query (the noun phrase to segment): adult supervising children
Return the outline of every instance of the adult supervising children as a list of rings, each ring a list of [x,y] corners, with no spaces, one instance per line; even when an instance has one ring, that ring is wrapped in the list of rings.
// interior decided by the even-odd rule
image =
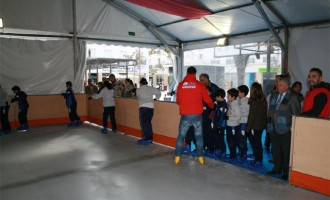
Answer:
[[[180,114],[181,116],[179,128],[179,135],[178,133],[174,162],[178,164],[181,158],[182,153],[183,149],[183,141],[190,126],[193,126],[197,145],[197,156],[198,160],[202,165],[204,164],[203,149],[203,144],[202,121],[203,105],[203,101],[207,104],[210,109],[214,108],[213,100],[210,97],[204,84],[196,80],[196,74],[197,72],[195,67],[192,66],[187,69],[187,74],[183,81],[179,83],[177,91],[177,103],[180,107]]]

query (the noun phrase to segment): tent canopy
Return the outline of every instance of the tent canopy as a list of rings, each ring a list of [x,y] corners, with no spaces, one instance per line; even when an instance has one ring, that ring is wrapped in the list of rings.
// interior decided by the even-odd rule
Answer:
[[[262,16],[259,12],[254,2],[261,5],[273,27],[278,30],[284,27],[293,27],[311,24],[329,23],[330,16],[329,11],[330,6],[329,1],[319,0],[225,0],[153,0],[76,0],[69,1],[65,0],[32,0],[28,1],[12,0],[0,0],[0,16],[3,20],[4,26],[1,34],[24,35],[71,37],[76,32],[79,39],[96,39],[120,42],[153,44],[177,46],[179,41],[187,44],[197,41],[212,39],[216,39],[223,36],[232,37],[254,33],[265,32],[269,35],[269,29]]]
[[[4,25],[0,29],[0,84],[9,90],[13,85],[18,85],[29,94],[53,94],[62,93],[64,81],[71,80],[74,84],[75,91],[82,90],[82,81],[86,68],[86,43],[92,41],[118,45],[157,48],[168,48],[174,55],[175,77],[182,77],[183,61],[183,51],[202,48],[215,47],[217,39],[221,37],[228,37],[230,45],[267,41],[270,40],[283,41],[289,49],[285,53],[289,53],[290,60],[283,62],[289,65],[290,74],[297,80],[304,80],[311,66],[321,67],[324,73],[324,80],[330,80],[329,74],[329,35],[330,7],[329,0],[191,0],[31,0],[27,1],[17,0],[0,0],[0,16]],[[286,41],[288,34],[284,34],[284,30],[290,30],[290,40]],[[318,25],[310,29],[305,27],[310,25]]]

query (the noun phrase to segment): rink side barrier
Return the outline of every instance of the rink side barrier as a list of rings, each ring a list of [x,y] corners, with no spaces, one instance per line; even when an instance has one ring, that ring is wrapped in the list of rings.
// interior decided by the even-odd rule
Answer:
[[[297,116],[293,116],[291,147],[291,155],[290,164],[291,168],[290,177],[290,184],[305,188],[306,189],[321,193],[330,196],[330,130],[329,132],[330,125],[330,119],[322,119]]]
[[[66,106],[66,102],[63,96],[59,95],[44,95],[32,96],[28,96],[29,107],[28,112],[28,117],[27,115],[29,126],[37,126],[58,124],[69,123],[70,121],[68,115],[68,110]],[[77,112],[82,121],[86,121],[88,117],[87,108],[87,98],[85,94],[76,94],[75,96],[78,103]],[[11,124],[12,128],[16,128],[20,126],[18,118],[18,114],[19,110],[16,102],[10,104],[9,115],[9,120]]]
[[[180,118],[178,105],[176,103],[168,102],[155,101],[154,115],[152,122],[152,126],[154,134],[154,141],[160,143],[170,146],[175,147],[176,143],[176,138],[178,134],[178,130],[179,122]],[[118,131],[141,138],[142,136],[139,119],[139,105],[137,99],[125,98],[116,98],[116,104],[115,111],[117,127]],[[89,120],[90,122],[102,125],[102,114],[103,112],[102,99],[98,100],[89,100],[88,102],[87,111],[90,117]],[[108,128],[111,128],[110,120],[108,120]]]
[[[330,120],[304,117],[295,117],[294,115],[292,129],[291,151],[290,168],[291,166],[290,178],[290,184],[294,185],[327,195],[330,195],[330,148],[330,134],[329,130],[330,124]],[[61,95],[42,95],[38,96],[28,96],[28,100],[30,105],[28,112],[28,120],[30,126],[37,126],[69,123],[68,111],[64,99]],[[155,101],[155,108],[152,123],[154,134],[154,141],[163,144],[170,146],[175,147],[180,118],[179,111],[179,106],[175,103],[169,102]],[[139,120],[139,107],[137,99],[121,98],[116,98],[116,118],[118,131],[138,137],[142,137]],[[88,95],[82,94],[75,94],[78,103],[77,112],[82,121],[89,121],[97,124],[102,125],[102,115],[103,111],[102,100],[88,100]],[[9,112],[9,119],[13,128],[19,127],[18,116],[18,108],[17,103],[12,103]],[[111,128],[111,124],[108,119],[108,127]]]

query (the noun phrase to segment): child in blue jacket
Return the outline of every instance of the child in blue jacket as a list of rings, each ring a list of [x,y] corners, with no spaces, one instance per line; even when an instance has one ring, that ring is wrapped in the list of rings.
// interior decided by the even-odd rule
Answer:
[[[25,92],[21,91],[19,87],[18,86],[14,86],[12,89],[15,95],[11,101],[11,103],[18,101],[19,112],[18,115],[19,121],[21,125],[18,129],[17,127],[17,132],[26,132],[28,129],[28,125],[27,114],[29,106],[27,99],[27,95]]]
[[[72,84],[69,80],[67,83],[66,81],[66,87],[67,89],[65,93],[62,93],[62,94],[66,100],[66,104],[68,108],[69,115],[71,122],[72,123],[68,124],[68,127],[72,127],[81,125],[82,123],[82,122],[77,114],[76,109],[77,111],[77,103],[75,98],[74,93],[72,89]],[[77,121],[75,124],[75,120]]]
[[[212,122],[209,116],[212,111],[213,110],[209,108],[205,102],[203,102],[202,124],[203,130],[204,150],[206,147],[206,150],[204,156],[211,158],[213,158],[214,150],[214,142],[213,131],[211,126],[211,122]],[[207,86],[206,87],[206,88],[208,91],[209,96],[212,98],[212,96],[213,96],[211,87]]]
[[[224,138],[225,131],[226,129],[227,109],[227,104],[225,99],[226,92],[222,89],[217,89],[214,94],[215,98],[215,105],[213,123],[214,142],[215,154],[215,158],[226,158],[226,146]]]

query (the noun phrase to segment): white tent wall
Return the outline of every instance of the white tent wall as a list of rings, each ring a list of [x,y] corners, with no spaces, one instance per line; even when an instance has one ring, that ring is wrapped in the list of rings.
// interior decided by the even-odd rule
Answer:
[[[86,70],[87,65],[86,64],[86,42],[81,40],[78,40],[78,44],[77,53],[78,57],[77,62],[77,66],[78,68],[75,76],[74,77],[73,88],[74,92],[79,93],[83,92],[83,82]]]
[[[295,28],[290,31],[289,42],[289,63],[288,61],[289,72],[291,76],[291,82],[300,81],[303,86],[303,95],[307,91],[309,87],[307,81],[307,77],[310,69],[314,67],[320,68],[323,73],[323,81],[330,82],[330,42],[330,29],[328,25],[324,27],[315,27]]]
[[[17,85],[29,95],[54,94],[58,94],[64,92],[65,88],[65,82],[69,80],[73,81],[74,77],[73,58],[73,50],[72,41],[68,40],[51,40],[47,41],[5,38],[0,38],[0,84],[11,94],[11,87]]]
[[[6,32],[6,28],[18,29],[24,33],[24,29],[28,30],[43,31],[49,31],[54,32],[67,33],[72,32],[72,2],[67,0],[30,0],[26,1],[18,0],[0,0],[0,15],[3,19],[5,28],[4,32]]]

